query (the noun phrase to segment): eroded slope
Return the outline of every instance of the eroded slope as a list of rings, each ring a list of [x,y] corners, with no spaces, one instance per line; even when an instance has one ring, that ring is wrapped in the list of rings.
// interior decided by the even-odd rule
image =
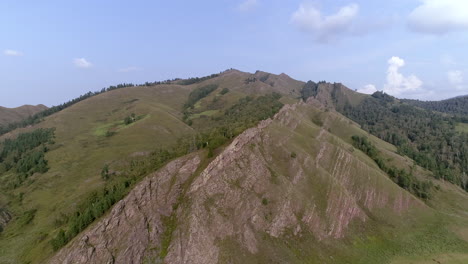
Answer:
[[[267,120],[241,134],[198,175],[195,171],[199,160],[193,156],[174,161],[165,169],[139,184],[127,198],[114,207],[111,213],[86,231],[54,257],[54,263],[103,263],[107,261],[118,263],[139,263],[143,260],[174,263],[387,263],[399,256],[446,252],[464,252],[467,248],[466,242],[448,230],[448,222],[441,220],[435,211],[391,181],[372,160],[350,145],[350,134],[366,134],[349,120],[332,111],[319,110],[315,101],[311,100],[307,103],[287,105],[271,120]],[[373,138],[383,152],[393,153],[394,147]],[[186,181],[190,174],[195,177],[184,192],[175,187]],[[162,217],[170,218],[169,222],[160,221]],[[431,241],[435,236],[440,242]]]

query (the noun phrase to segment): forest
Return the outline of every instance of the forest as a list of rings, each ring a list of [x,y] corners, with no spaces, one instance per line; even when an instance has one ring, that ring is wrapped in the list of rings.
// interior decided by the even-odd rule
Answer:
[[[44,155],[48,150],[48,146],[54,144],[54,129],[44,129],[40,128],[31,132],[19,134],[17,138],[13,139],[6,139],[0,143],[0,175],[6,172],[13,171],[15,172],[15,177],[8,177],[3,179],[0,187],[10,189],[16,188],[21,184],[29,177],[35,173],[44,173],[48,171],[48,165]]]
[[[468,134],[457,132],[455,128],[457,118],[422,109],[399,100],[382,92],[377,92],[365,99],[359,104],[354,106],[347,102],[343,104],[337,104],[337,110],[349,118],[360,124],[364,130],[384,140],[397,146],[399,154],[405,155],[411,158],[420,166],[433,172],[436,178],[446,180],[459,186],[468,191],[468,179],[466,173],[468,169]]]
[[[464,116],[468,115],[468,96],[460,96],[462,97],[457,97],[449,99],[438,101],[427,101],[415,100],[403,99],[402,101],[411,105],[419,107],[428,110],[451,114],[457,116]]]

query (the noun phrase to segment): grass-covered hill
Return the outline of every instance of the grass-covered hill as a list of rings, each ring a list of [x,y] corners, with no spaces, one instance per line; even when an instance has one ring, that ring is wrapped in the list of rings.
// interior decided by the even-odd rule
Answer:
[[[24,119],[37,113],[47,109],[47,107],[43,105],[39,105],[35,106],[31,105],[23,105],[23,106],[15,108],[9,108],[1,107],[0,105],[0,127],[5,126],[12,123],[19,122]]]
[[[63,248],[51,259],[51,263],[106,263],[113,260],[118,263],[136,262],[141,263],[372,263],[429,263],[434,260],[449,263],[461,263],[468,260],[466,234],[466,200],[468,195],[455,186],[434,179],[432,173],[416,165],[408,158],[398,155],[394,146],[368,134],[357,125],[335,111],[319,107],[312,101],[284,107],[273,119],[265,121],[241,134],[212,160],[202,154],[180,157],[142,182],[108,214]],[[400,177],[391,176],[389,169],[398,170],[398,176],[406,175],[413,185],[407,190],[399,185]],[[427,196],[420,196],[415,191],[419,182],[428,183]],[[355,137],[366,139],[357,143]]]
[[[258,71],[252,74],[231,70],[201,78],[121,86],[86,95],[35,117],[0,136],[0,263],[125,263],[132,262],[259,263],[420,263],[435,260],[467,261],[467,193],[461,189],[463,162],[456,159],[446,167],[456,173],[452,185],[438,167],[426,166],[406,149],[417,148],[422,139],[397,144],[381,134],[379,119],[362,114],[368,105],[381,117],[393,111],[384,99],[358,94],[339,84],[299,82],[284,74],[276,75]],[[405,139],[412,135],[397,121],[409,119],[407,115],[389,115],[396,134]],[[458,133],[446,119],[432,121],[447,123],[446,130]],[[432,131],[429,124],[422,122],[421,131]],[[440,152],[429,149],[427,155],[436,155]],[[432,116],[418,108],[426,114],[424,121]]]
[[[215,149],[257,122],[274,114],[286,102],[296,101],[302,85],[283,74],[278,76],[259,72],[252,74],[231,70],[211,78],[206,78],[194,83],[186,84],[177,81],[120,88],[90,96],[44,118],[37,123],[11,131],[0,137],[0,151],[4,150],[7,144],[12,146],[10,151],[4,151],[0,159],[0,207],[11,215],[13,220],[6,226],[0,236],[0,263],[15,263],[19,261],[40,261],[54,252],[50,242],[60,228],[67,230],[70,225],[72,216],[95,193],[123,182],[124,187],[119,197],[130,189],[130,182],[121,179],[134,177],[132,182],[159,165],[152,159],[155,152],[164,151],[171,152],[167,159],[206,147],[212,156]],[[42,140],[37,139],[38,129],[51,129],[50,136]],[[87,224],[80,224],[81,228],[85,228]],[[274,90],[282,94],[273,94]],[[107,207],[115,203],[114,199]]]

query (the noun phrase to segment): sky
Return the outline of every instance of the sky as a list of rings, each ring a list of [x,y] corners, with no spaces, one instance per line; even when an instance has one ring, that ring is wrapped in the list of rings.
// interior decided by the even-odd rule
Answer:
[[[111,0],[49,1],[1,0],[0,8],[0,106],[15,107],[25,104],[57,105],[90,91],[121,83],[141,83],[176,78],[203,76],[233,68],[249,72],[260,70],[277,74],[285,73],[298,80],[340,82],[360,92],[371,93],[380,90],[400,98],[411,98],[425,100],[437,100],[468,94],[468,0],[357,0],[353,1],[339,0],[215,0],[183,1],[136,0],[128,1]]]

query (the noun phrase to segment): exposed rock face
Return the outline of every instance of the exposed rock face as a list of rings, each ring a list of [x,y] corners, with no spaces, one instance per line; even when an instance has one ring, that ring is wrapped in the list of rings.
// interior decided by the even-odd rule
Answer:
[[[285,106],[272,120],[267,120],[241,134],[196,177],[185,194],[181,194],[180,184],[184,183],[196,170],[200,161],[197,156],[190,156],[173,161],[160,171],[142,182],[123,200],[114,207],[109,215],[87,230],[53,258],[52,263],[141,263],[149,259],[157,259],[158,250],[161,246],[161,235],[165,228],[161,219],[165,216],[176,215],[177,225],[172,235],[164,263],[218,263],[225,252],[223,241],[235,241],[239,251],[254,255],[265,248],[261,237],[267,235],[273,238],[281,238],[287,235],[298,237],[311,233],[317,242],[343,239],[353,223],[365,223],[377,217],[373,210],[383,209],[398,216],[413,206],[423,206],[419,201],[393,183],[371,162],[363,156],[352,155],[349,145],[323,127],[319,127],[311,121],[311,113],[317,110],[313,102]],[[349,122],[337,113],[330,113],[324,123]],[[180,195],[184,195],[184,204],[173,212],[173,206]]]
[[[5,227],[12,218],[9,212],[2,208],[0,208],[0,232],[2,232]]]
[[[234,140],[232,144],[210,164],[193,183],[188,194],[191,198],[191,208],[178,218],[185,223],[177,229],[165,261],[169,263],[217,263],[222,253],[219,243],[227,239],[234,240],[251,254],[259,253],[261,234],[268,234],[272,237],[280,238],[289,230],[297,237],[304,231],[312,233],[318,241],[325,239],[339,239],[344,237],[350,224],[354,221],[364,222],[369,220],[368,212],[376,208],[388,208],[396,214],[403,212],[413,205],[419,206],[420,202],[393,184],[378,170],[358,159],[346,150],[347,144],[330,144],[336,139],[324,129],[315,129],[315,135],[306,146],[297,146],[295,132],[307,127],[313,132],[310,122],[305,114],[310,106],[302,103],[291,106],[286,106],[271,120],[264,121],[257,127],[248,130]],[[291,150],[297,151],[297,157],[291,158]]]
[[[178,198],[181,194],[181,185],[195,172],[200,162],[200,158],[194,154],[173,161],[153,175],[148,177],[136,186],[126,198],[116,204],[110,213],[96,224],[77,237],[70,245],[62,249],[50,262],[59,264],[68,263],[72,264],[85,263],[142,263],[158,256],[156,251],[161,245],[161,235],[164,231],[163,218],[171,215]]]

